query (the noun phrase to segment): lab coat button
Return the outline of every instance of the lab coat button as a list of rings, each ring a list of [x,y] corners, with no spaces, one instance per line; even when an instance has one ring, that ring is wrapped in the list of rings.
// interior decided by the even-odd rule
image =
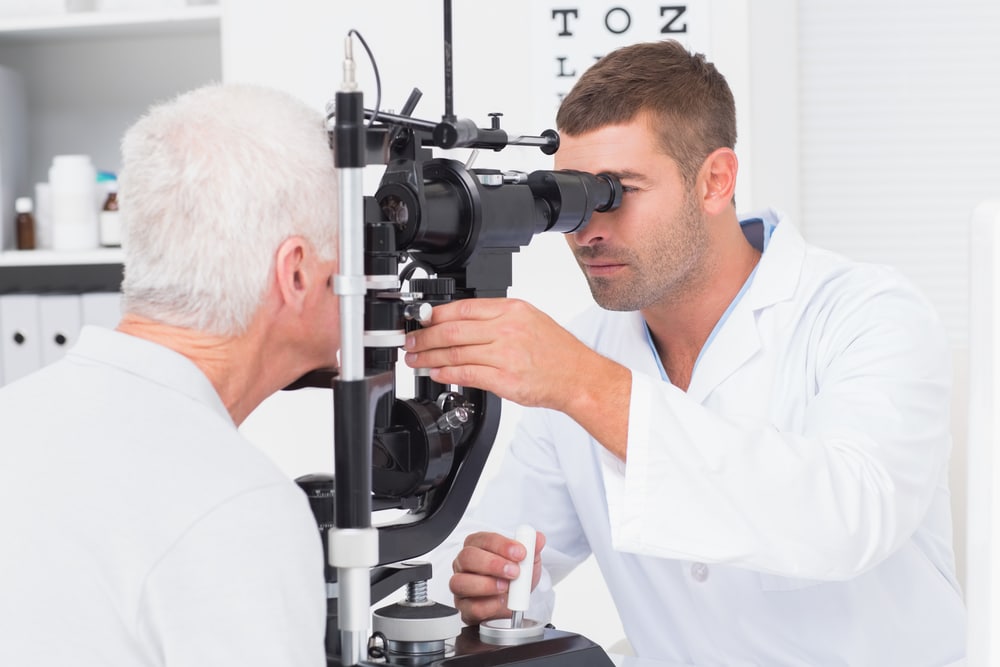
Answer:
[[[691,569],[691,575],[694,580],[698,582],[703,582],[707,580],[709,575],[709,568],[705,563],[697,562],[692,564]]]

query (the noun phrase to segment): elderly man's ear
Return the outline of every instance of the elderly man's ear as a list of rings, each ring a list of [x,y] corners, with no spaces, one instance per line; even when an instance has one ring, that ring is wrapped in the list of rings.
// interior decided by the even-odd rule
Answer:
[[[308,262],[308,256],[310,249],[306,241],[302,237],[294,236],[283,241],[279,246],[275,255],[275,279],[282,299],[286,305],[297,312],[301,312],[305,305],[306,297],[311,286],[311,281],[320,280],[319,276],[311,275],[310,269],[315,270],[315,264]]]

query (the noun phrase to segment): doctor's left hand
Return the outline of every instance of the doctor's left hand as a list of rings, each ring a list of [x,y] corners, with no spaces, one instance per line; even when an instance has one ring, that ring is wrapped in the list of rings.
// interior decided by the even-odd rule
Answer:
[[[580,380],[581,364],[585,358],[597,355],[547,315],[528,303],[515,299],[495,298],[491,299],[465,299],[433,307],[431,324],[407,335],[405,362],[412,368],[431,368],[431,378],[440,383],[480,388],[525,406],[542,407],[565,411]]]

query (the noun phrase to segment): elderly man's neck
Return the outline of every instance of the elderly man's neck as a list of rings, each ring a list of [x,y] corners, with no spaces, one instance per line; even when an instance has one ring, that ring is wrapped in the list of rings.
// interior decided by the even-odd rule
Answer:
[[[235,424],[240,425],[262,400],[282,386],[281,382],[267,376],[263,368],[261,351],[253,325],[246,334],[235,336],[221,336],[167,324],[133,314],[125,314],[117,327],[118,331],[162,345],[188,358],[207,376],[222,400]]]

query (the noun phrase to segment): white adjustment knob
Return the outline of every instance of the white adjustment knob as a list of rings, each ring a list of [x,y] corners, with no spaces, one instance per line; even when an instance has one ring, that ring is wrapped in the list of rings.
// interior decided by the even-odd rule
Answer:
[[[520,570],[518,576],[510,583],[508,597],[508,608],[513,612],[523,612],[528,609],[530,597],[533,570],[536,533],[532,526],[523,523],[516,530],[514,539],[522,544],[526,550],[526,556],[519,564]]]
[[[524,617],[524,612],[528,610],[533,572],[536,532],[531,525],[521,525],[515,531],[514,540],[521,543],[526,549],[525,558],[519,562],[520,573],[510,584],[508,591],[508,607],[511,611],[511,617],[486,620],[479,625],[479,636],[483,642],[496,645],[516,645],[537,641],[545,635],[545,627],[542,623]]]
[[[404,307],[404,318],[407,320],[416,321],[422,324],[426,324],[431,320],[432,310],[432,304],[425,302],[413,303],[409,304]]]

